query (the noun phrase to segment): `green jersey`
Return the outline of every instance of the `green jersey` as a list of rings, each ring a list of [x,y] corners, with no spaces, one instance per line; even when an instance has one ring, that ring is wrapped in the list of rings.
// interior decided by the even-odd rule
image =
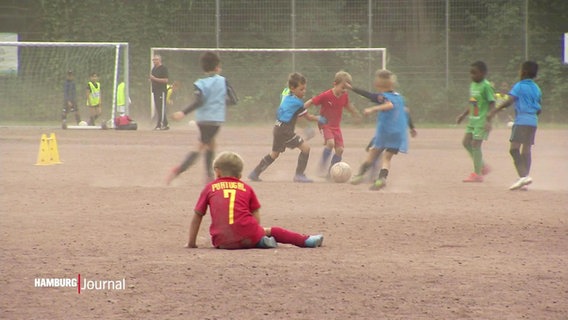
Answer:
[[[472,82],[470,85],[470,99],[469,126],[476,127],[485,127],[486,117],[489,111],[489,107],[490,103],[495,101],[495,97],[494,90],[489,82],[485,79],[480,82]]]

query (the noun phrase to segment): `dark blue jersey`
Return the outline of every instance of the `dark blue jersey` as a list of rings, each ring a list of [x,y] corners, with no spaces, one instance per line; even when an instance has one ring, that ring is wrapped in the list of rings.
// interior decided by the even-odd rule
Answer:
[[[64,104],[67,105],[67,102],[71,102],[73,104],[77,103],[76,102],[76,89],[75,82],[72,80],[67,80],[65,81],[64,90]]]

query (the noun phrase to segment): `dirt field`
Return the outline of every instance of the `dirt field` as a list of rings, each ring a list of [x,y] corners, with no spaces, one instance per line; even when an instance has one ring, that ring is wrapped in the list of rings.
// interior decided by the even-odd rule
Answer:
[[[284,245],[274,250],[223,251],[210,248],[207,217],[198,238],[199,249],[186,249],[189,219],[203,182],[204,171],[202,161],[168,187],[163,184],[167,171],[181,160],[196,138],[196,132],[181,125],[168,132],[77,131],[43,128],[0,128],[1,211],[0,319],[448,319],[568,319],[568,130],[539,130],[534,151],[532,176],[535,181],[528,192],[505,190],[517,178],[508,151],[508,129],[495,130],[484,148],[485,159],[494,169],[483,184],[465,184],[460,181],[471,172],[471,162],[460,145],[463,129],[423,129],[411,143],[410,153],[394,159],[387,189],[379,192],[367,191],[368,185],[355,186],[320,182],[308,185],[291,183],[298,151],[288,151],[263,175],[264,182],[252,183],[262,203],[263,225],[275,225],[307,233],[323,233],[326,237],[322,249],[302,249]],[[246,161],[245,174],[271,149],[271,124],[257,128],[222,128],[219,150],[238,151]],[[35,287],[35,278],[76,278],[78,274],[89,280],[125,280],[125,290],[83,290],[80,295],[74,287],[55,288]],[[364,155],[363,148],[372,134],[371,128],[345,130],[346,151],[344,159],[356,169]],[[63,165],[34,166],[41,133],[56,132]],[[307,174],[314,176],[322,148],[319,138],[310,141],[313,150]]]

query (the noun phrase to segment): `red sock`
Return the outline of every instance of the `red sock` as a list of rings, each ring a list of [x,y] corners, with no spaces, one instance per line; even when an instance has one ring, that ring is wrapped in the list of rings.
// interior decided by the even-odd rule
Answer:
[[[290,231],[279,227],[271,227],[271,234],[275,239],[278,243],[291,244],[300,247],[305,247],[305,241],[309,236]]]

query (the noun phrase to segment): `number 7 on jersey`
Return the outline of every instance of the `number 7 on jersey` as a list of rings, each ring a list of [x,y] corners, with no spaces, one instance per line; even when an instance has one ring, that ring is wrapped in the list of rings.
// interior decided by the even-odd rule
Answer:
[[[224,189],[223,192],[224,198],[228,198],[229,200],[229,224],[233,224],[234,222],[234,209],[236,194],[237,190],[233,189]]]

